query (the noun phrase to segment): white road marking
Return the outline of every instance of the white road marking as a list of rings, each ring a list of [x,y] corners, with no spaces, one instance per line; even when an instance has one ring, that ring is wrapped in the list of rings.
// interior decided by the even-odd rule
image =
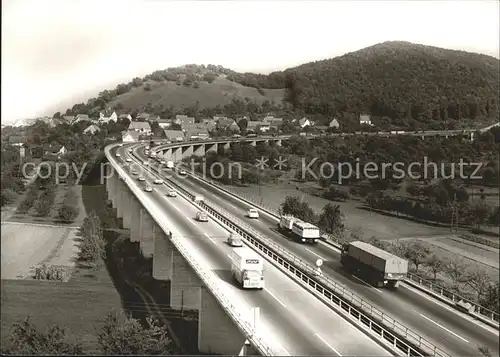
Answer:
[[[320,255],[316,253],[308,248],[303,248],[306,250],[315,255],[321,259],[325,261],[328,260],[326,259]]]
[[[174,205],[171,206],[180,213],[182,212]]]
[[[321,336],[317,333],[315,335],[326,345],[339,356],[342,357],[342,355],[334,348]]]
[[[422,314],[420,314],[420,316],[435,324],[436,325],[441,328],[453,335],[459,338],[465,342],[468,343],[470,342],[452,331],[443,326],[429,318]]]
[[[286,308],[286,306],[281,300],[277,298],[278,297],[274,295],[270,290],[266,289],[267,292],[278,302],[285,308]]]
[[[205,233],[203,234],[212,241],[212,244],[213,242],[216,246],[216,242],[207,234]]]

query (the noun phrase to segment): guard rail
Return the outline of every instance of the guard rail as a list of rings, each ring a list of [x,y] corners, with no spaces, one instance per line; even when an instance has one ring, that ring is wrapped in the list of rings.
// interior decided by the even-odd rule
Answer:
[[[109,153],[110,148],[115,146],[111,145],[106,148],[106,155],[108,159],[113,165],[114,168],[123,179],[132,193],[139,199],[145,209],[155,220],[158,225],[170,238],[172,242],[184,258],[191,266],[203,282],[210,290],[225,311],[233,320],[256,349],[265,356],[274,356],[290,355],[287,351],[282,350],[278,351],[273,351],[258,334],[253,327],[249,317],[245,318],[224,294],[216,280],[213,272],[207,267],[203,267],[190,253],[185,247],[178,231],[176,231],[174,225],[168,227],[159,210],[152,205],[149,198],[137,185]]]
[[[403,352],[408,356],[452,357],[450,355],[391,317],[374,307],[368,302],[355,295],[345,287],[326,277],[317,275],[317,271],[314,267],[287,251],[271,240],[264,237],[243,222],[212,202],[204,201],[197,204],[203,209],[222,223],[242,236],[242,238],[303,284],[313,290],[315,294],[326,300],[335,307],[338,312],[352,320],[356,320],[361,327],[375,337]],[[190,200],[194,200],[196,194],[169,179],[169,184],[185,194]],[[154,171],[150,168],[145,169],[157,177],[162,177],[160,173]]]
[[[437,294],[451,305],[456,307],[456,303],[461,302],[469,303],[473,308],[472,312],[469,313],[498,329],[499,328],[500,316],[497,312],[493,311],[482,306],[443,287],[438,284],[432,282],[413,273],[409,272],[408,273],[405,281],[415,284],[431,293]],[[262,203],[255,202],[252,198],[233,191],[214,181],[206,178],[202,178],[199,174],[192,172],[188,172],[191,176],[210,184],[218,189],[238,198],[278,219],[280,216],[278,212],[272,208],[261,204]],[[325,242],[339,249],[341,248],[341,243],[333,237],[329,237]]]

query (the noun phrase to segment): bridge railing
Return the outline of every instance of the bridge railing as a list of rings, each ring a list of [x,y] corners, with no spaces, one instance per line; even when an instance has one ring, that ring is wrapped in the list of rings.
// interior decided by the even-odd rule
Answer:
[[[241,235],[244,240],[266,256],[295,279],[336,308],[337,311],[351,320],[355,320],[360,327],[375,337],[401,351],[408,356],[418,356],[451,357],[446,352],[442,350],[387,314],[374,307],[367,301],[361,298],[340,284],[324,276],[318,276],[316,268],[287,251],[271,240],[263,236],[240,220],[212,202],[204,201],[195,203],[208,213],[229,228]],[[169,179],[168,185],[174,187],[189,199],[194,200],[196,194]],[[151,168],[146,168],[153,176],[165,178]]]
[[[254,328],[251,322],[250,316],[245,316],[237,311],[241,310],[231,302],[229,298],[225,296],[220,285],[215,277],[215,273],[207,266],[203,266],[199,263],[199,259],[196,259],[185,246],[185,241],[179,233],[175,230],[175,226],[167,224],[162,214],[161,209],[155,206],[150,199],[137,185],[109,153],[110,145],[106,149],[106,155],[108,159],[112,164],[114,168],[123,179],[132,193],[134,194],[151,216],[167,235],[172,232],[171,238],[172,242],[182,255],[186,261],[190,264],[203,283],[207,286],[219,302],[221,306],[245,335],[253,346],[261,353],[265,356],[269,355],[274,356],[290,355],[287,351],[281,350],[273,350],[259,334]]]
[[[482,306],[471,300],[452,292],[445,288],[418,275],[408,272],[406,280],[432,292],[448,300],[450,304],[455,304],[461,301],[469,303],[474,307],[471,313],[489,321],[497,328],[500,321],[500,317],[498,313]],[[251,196],[242,194],[215,181],[208,178],[203,177],[197,173],[193,172],[188,173],[200,180],[204,181],[229,194],[239,198],[264,211],[278,219],[280,218],[279,213],[275,208],[264,205]],[[340,249],[341,245],[340,241],[335,241],[335,238],[329,237],[327,242],[335,246]]]

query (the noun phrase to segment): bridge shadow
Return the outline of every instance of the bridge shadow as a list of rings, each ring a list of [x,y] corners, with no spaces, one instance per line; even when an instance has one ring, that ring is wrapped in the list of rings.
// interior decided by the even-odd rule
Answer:
[[[375,287],[369,284],[362,281],[360,277],[355,277],[355,274],[352,274],[346,271],[345,270],[340,262],[338,261],[328,260],[330,261],[324,261],[323,263],[322,270],[329,269],[342,276],[348,280],[358,285],[367,286],[365,287],[375,288]]]
[[[227,283],[237,287],[238,286],[236,281],[233,276],[231,270],[219,269],[214,269],[213,271],[219,278]]]

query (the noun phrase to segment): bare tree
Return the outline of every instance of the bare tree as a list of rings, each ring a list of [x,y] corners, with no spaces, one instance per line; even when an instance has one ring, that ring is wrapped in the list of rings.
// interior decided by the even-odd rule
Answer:
[[[351,228],[350,234],[348,240],[351,241],[363,241],[364,239],[364,232],[362,228],[358,226],[352,229]]]
[[[429,256],[425,263],[425,265],[429,267],[431,270],[433,274],[433,279],[436,280],[437,278],[437,274],[441,272],[442,272],[445,267],[445,262],[441,259],[435,254],[431,254],[433,255]]]
[[[445,268],[446,275],[453,281],[453,286],[455,290],[459,290],[459,284],[467,282],[468,278],[467,273],[467,266],[464,261],[463,258],[459,258],[455,257],[446,263]]]
[[[487,272],[483,269],[478,269],[468,275],[468,279],[467,284],[473,289],[476,294],[477,301],[480,301],[486,293],[492,283],[491,279]]]
[[[488,347],[484,347],[478,346],[478,349],[481,354],[482,355],[486,357],[491,357],[493,356],[491,351]]]
[[[415,265],[415,271],[418,272],[418,268],[426,261],[430,253],[430,249],[422,244],[422,243],[418,241],[412,243],[407,247],[409,248],[407,251],[405,255],[406,258]]]

